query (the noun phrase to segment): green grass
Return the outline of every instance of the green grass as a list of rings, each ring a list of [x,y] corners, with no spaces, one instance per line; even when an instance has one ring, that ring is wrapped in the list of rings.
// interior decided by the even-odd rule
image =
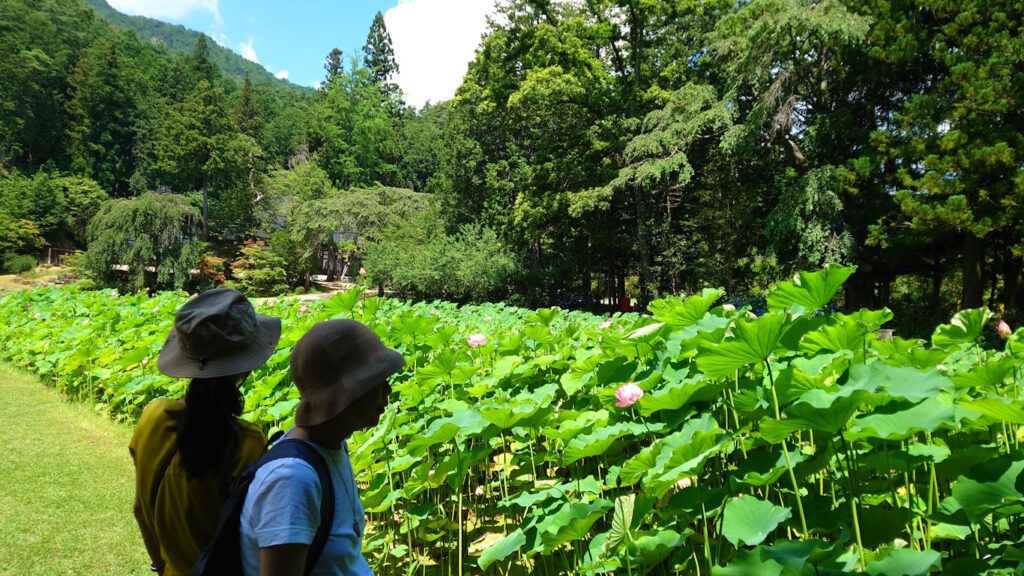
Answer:
[[[127,447],[131,432],[130,428],[105,419],[84,406],[72,404],[36,379],[0,363],[0,575],[100,575],[147,574],[149,562],[133,517],[134,471]]]

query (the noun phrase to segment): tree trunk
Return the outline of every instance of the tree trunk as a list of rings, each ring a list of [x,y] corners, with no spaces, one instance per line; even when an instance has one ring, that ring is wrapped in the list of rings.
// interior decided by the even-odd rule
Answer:
[[[591,240],[589,232],[585,233],[586,245],[584,259],[584,263],[581,280],[582,284],[582,293],[584,297],[585,304],[589,306],[592,301],[592,294],[591,285],[592,281],[591,274]]]
[[[203,222],[202,239],[204,242],[208,240],[208,205],[207,182],[206,176],[204,172],[202,181],[203,191],[203,201],[202,214]]]
[[[1024,311],[1024,261],[1020,258],[1014,258],[1008,253],[1004,259],[1004,280],[1003,303],[1006,310]]]
[[[943,276],[943,270],[941,260],[941,252],[937,246],[934,249],[934,256],[932,268],[932,303],[938,303],[940,299]]]
[[[982,307],[983,303],[983,285],[984,241],[971,233],[967,233],[964,240],[963,257],[962,261],[963,279],[961,302],[961,309]]]

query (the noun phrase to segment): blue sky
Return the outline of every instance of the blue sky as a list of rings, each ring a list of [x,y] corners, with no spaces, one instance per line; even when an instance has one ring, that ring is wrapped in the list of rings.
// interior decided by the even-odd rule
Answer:
[[[349,58],[363,46],[372,20],[377,11],[382,12],[392,38],[400,73],[396,79],[410,104],[421,106],[426,101],[450,98],[459,84],[484,30],[486,15],[493,12],[494,0],[297,0],[289,3],[267,0],[108,0],[108,4],[125,13],[142,15],[179,24],[205,33],[222,45],[262,65],[274,74],[301,85],[313,86],[324,77],[323,59],[332,48],[339,47]]]

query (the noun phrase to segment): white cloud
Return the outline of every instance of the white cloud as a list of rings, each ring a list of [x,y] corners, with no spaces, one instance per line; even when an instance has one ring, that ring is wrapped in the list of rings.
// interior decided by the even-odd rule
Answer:
[[[409,104],[420,107],[428,100],[435,102],[451,98],[460,84],[486,27],[486,16],[495,11],[495,0],[400,0],[399,4],[384,14],[385,23],[391,36],[396,60],[400,70],[394,81],[401,87]]]
[[[250,38],[248,42],[244,42],[239,44],[239,48],[240,54],[245,59],[255,63],[259,63],[253,44],[253,40]]]
[[[127,14],[145,16],[160,19],[170,19],[181,20],[189,14],[196,11],[204,11],[210,13],[216,21],[220,21],[220,15],[218,6],[219,0],[108,0],[109,4],[117,10]]]
[[[281,70],[275,74],[275,77],[282,80],[287,80],[289,76],[289,71],[287,70]]]
[[[230,43],[228,36],[222,32],[215,31],[211,30],[211,32],[207,35],[212,39],[218,44],[223,47],[228,47]]]

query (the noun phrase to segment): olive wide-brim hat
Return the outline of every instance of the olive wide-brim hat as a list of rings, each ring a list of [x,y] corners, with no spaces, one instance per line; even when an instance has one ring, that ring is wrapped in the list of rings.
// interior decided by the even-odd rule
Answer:
[[[178,378],[212,378],[244,373],[259,367],[273,354],[281,334],[281,322],[279,318],[257,314],[248,299],[239,291],[228,289],[214,289],[195,296],[177,312],[174,324],[159,355],[157,366],[163,374]]]
[[[300,393],[300,401],[296,409],[295,424],[301,426],[314,426],[324,423],[340,413],[359,397],[379,385],[383,385],[391,375],[403,368],[405,361],[401,354],[385,346],[372,330],[357,321],[340,319],[317,323],[295,344],[290,359],[292,379]]]

